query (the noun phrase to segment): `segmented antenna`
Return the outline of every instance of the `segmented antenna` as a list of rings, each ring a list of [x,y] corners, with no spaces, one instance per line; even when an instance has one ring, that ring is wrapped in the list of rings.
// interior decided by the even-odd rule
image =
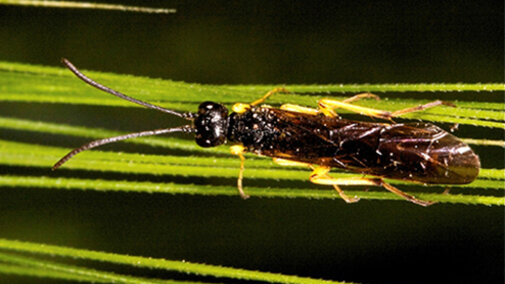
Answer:
[[[194,128],[189,125],[174,128],[160,129],[139,132],[127,134],[119,136],[101,139],[90,142],[80,147],[73,150],[59,160],[52,168],[52,170],[55,170],[61,166],[70,159],[74,156],[83,151],[87,150],[106,144],[120,141],[132,138],[147,136],[157,135],[176,132],[185,132],[187,133],[194,132]]]
[[[63,57],[61,60],[63,64],[79,78],[88,84],[98,89],[118,97],[123,99],[143,106],[147,108],[155,109],[156,110],[174,115],[188,120],[192,120],[196,115],[193,113],[188,112],[186,113],[181,113],[171,110],[155,105],[142,101],[136,99],[128,96],[105,86],[91,79],[78,70],[70,61]]]

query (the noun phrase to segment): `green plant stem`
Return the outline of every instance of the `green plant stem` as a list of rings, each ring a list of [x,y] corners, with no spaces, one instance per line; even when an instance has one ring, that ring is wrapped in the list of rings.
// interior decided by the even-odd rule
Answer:
[[[30,257],[17,255],[10,253],[4,253],[0,252],[0,261],[11,264],[11,266],[4,266],[3,272],[0,265],[0,272],[9,273],[20,273],[22,276],[27,274],[33,276],[54,278],[77,281],[108,283],[126,283],[139,284],[144,283],[148,284],[153,283],[187,283],[182,281],[162,281],[158,279],[139,278],[126,275],[121,275],[116,273],[112,273],[65,264],[58,263],[44,259],[38,259]]]
[[[112,97],[90,88],[75,78],[69,79],[73,75],[61,68],[35,66],[16,63],[0,62],[0,100],[6,101],[77,104],[85,104],[135,107],[131,103]],[[207,98],[223,103],[229,106],[236,102],[248,102],[253,101],[275,86],[260,85],[248,86],[225,86],[205,85],[139,77],[85,71],[92,77],[139,99],[159,104],[166,107],[182,111],[196,111],[198,104]],[[305,85],[290,85],[286,86],[292,93],[275,96],[268,100],[269,104],[277,105],[289,102],[315,107],[322,96],[311,96],[306,93],[318,94],[337,98],[333,93],[353,93],[369,91],[378,92],[417,92],[480,91],[494,97],[501,95],[490,93],[494,91],[503,91],[505,85],[500,83],[488,83],[484,84],[395,84]],[[458,108],[452,109],[445,107],[439,107],[420,112],[408,114],[403,117],[410,119],[421,119],[442,122],[466,124],[496,128],[505,128],[505,120],[502,103],[482,102],[471,102],[457,101]],[[392,98],[383,101],[365,100],[356,103],[365,106],[393,111],[421,104],[428,101],[402,98]]]
[[[198,275],[257,281],[264,281],[272,283],[343,283],[289,275],[255,271],[203,264],[194,263],[183,261],[175,261],[156,258],[149,258],[137,256],[123,255],[96,251],[43,244],[25,242],[9,240],[0,238],[0,249],[37,254],[66,257],[104,262],[127,265],[135,267],[141,267],[153,269],[158,269]]]
[[[26,187],[31,188],[68,189],[103,191],[143,192],[152,193],[186,194],[213,195],[238,196],[237,190],[235,186],[203,185],[172,183],[124,181],[120,180],[83,179],[73,178],[32,177],[28,176],[12,176],[0,175],[0,186],[5,187]],[[323,199],[341,199],[337,192],[328,188],[316,189],[312,189],[265,187],[259,187],[247,186],[246,190],[248,194],[254,197],[269,197]],[[410,192],[412,194],[421,199],[434,201],[444,203],[486,205],[488,206],[495,205],[501,206],[505,205],[505,198],[501,196],[488,196],[465,194],[454,194]],[[345,192],[350,196],[357,196],[362,199],[377,200],[398,200],[402,201],[404,200],[400,197],[384,190],[374,191],[346,190]]]
[[[133,6],[122,5],[108,4],[99,3],[83,2],[61,1],[41,0],[0,0],[0,5],[7,5],[30,6],[38,7],[57,8],[87,9],[102,10],[112,10],[128,12],[150,13],[165,14],[174,13],[177,11],[175,9],[153,8]]]
[[[28,276],[32,277],[45,278],[60,279],[69,281],[80,282],[111,283],[106,281],[101,281],[95,278],[85,277],[77,275],[38,268],[7,264],[0,263],[0,274],[11,275]]]

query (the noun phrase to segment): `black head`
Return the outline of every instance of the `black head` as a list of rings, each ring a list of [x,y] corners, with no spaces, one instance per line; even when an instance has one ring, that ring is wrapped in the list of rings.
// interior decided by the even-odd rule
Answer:
[[[220,145],[226,142],[226,138],[228,125],[228,111],[225,106],[212,102],[203,102],[199,107],[197,116],[194,121],[194,126],[196,134],[195,137],[197,144],[202,147],[211,147]]]

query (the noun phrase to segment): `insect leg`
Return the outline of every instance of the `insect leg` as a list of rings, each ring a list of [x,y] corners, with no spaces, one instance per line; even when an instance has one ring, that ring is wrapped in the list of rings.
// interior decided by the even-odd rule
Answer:
[[[314,115],[316,115],[320,113],[320,111],[316,109],[292,104],[283,104],[285,105],[281,105],[280,109],[290,111],[304,113]],[[370,93],[362,93],[354,96],[350,98],[344,100],[343,103],[348,103],[356,101],[361,99],[368,98],[373,98],[377,100],[381,100],[380,99],[377,95]]]
[[[361,106],[357,106],[345,101],[340,101],[329,99],[321,99],[318,103],[320,112],[327,116],[334,117],[338,116],[334,110],[336,108],[341,108],[364,115],[385,119],[390,119],[392,115],[389,111],[378,110]],[[348,100],[354,101],[363,97],[359,97],[355,98],[353,97]]]
[[[277,164],[283,166],[293,166],[302,167],[307,166],[311,167],[311,164],[300,162],[290,160],[279,158],[273,158],[272,161]]]
[[[246,148],[241,145],[235,145],[230,147],[230,150],[232,154],[239,156],[239,157],[241,161],[239,175],[237,182],[237,186],[240,196],[244,199],[246,199],[250,197],[250,196],[246,194],[243,190],[242,179],[243,181],[243,174],[244,170],[245,158],[243,155],[244,151],[245,153],[245,149]]]
[[[281,88],[275,88],[272,90],[268,92],[262,97],[259,99],[255,101],[250,104],[252,106],[254,106],[262,103],[271,96],[278,93],[290,93],[285,88],[279,87]]]
[[[364,93],[356,94],[355,96],[348,98],[342,101],[345,103],[349,103],[366,98],[372,98],[376,100],[380,100],[380,97],[374,94],[370,93],[366,92],[368,93]]]
[[[280,106],[280,109],[295,112],[304,113],[308,114],[315,115],[319,114],[319,110],[312,108],[305,107],[297,105],[291,104],[284,104]]]
[[[454,107],[456,107],[457,106],[449,102],[437,100],[426,104],[413,107],[400,110],[392,112],[391,115],[393,117],[399,116],[408,113],[425,110],[425,109],[443,105]]]
[[[425,109],[443,105],[454,107],[456,107],[453,103],[438,100],[425,104],[392,112],[374,109],[350,104],[352,102],[366,97],[370,97],[378,99],[378,97],[372,94],[368,93],[363,93],[350,98],[343,101],[339,101],[330,99],[320,99],[319,104],[320,111],[327,116],[334,117],[338,116],[334,110],[336,108],[341,108],[364,115],[375,117],[383,119],[389,119],[408,113],[425,110]]]
[[[346,178],[334,178],[328,175],[330,168],[328,167],[321,167],[314,169],[311,175],[310,181],[317,184],[332,185],[337,191],[344,200],[349,203],[356,202],[360,199],[356,197],[350,199],[337,185],[346,185],[350,186],[361,185],[366,185],[381,186],[385,188],[389,191],[413,203],[423,206],[428,206],[436,203],[431,201],[426,201],[418,199],[412,195],[408,194],[389,184],[385,182],[381,179],[376,179],[356,177]]]
[[[353,203],[359,201],[359,197],[351,197],[347,196],[344,192],[338,185],[344,181],[344,184],[348,184],[345,181],[350,179],[340,179],[334,178],[328,175],[331,168],[322,166],[321,167],[315,168],[311,174],[309,179],[312,183],[326,185],[332,185],[339,194],[342,199],[348,203]],[[363,183],[364,181],[356,179],[355,181],[361,185],[363,184],[367,185],[371,184],[368,182]],[[352,185],[357,185],[356,183]]]
[[[338,192],[342,199],[343,199],[348,203],[353,203],[359,201],[359,198],[356,197],[352,198],[348,197],[338,185],[333,182],[337,181],[338,183],[338,179],[333,178],[325,173],[330,172],[330,168],[326,167],[320,167],[316,168],[310,164],[306,163],[277,158],[273,158],[273,162],[280,165],[285,166],[301,166],[299,167],[307,166],[314,170],[313,171],[310,177],[310,181],[316,184],[332,185],[337,192]]]
[[[262,103],[269,97],[277,93],[290,93],[285,88],[279,87],[281,88],[276,88],[266,93],[264,96],[257,100],[249,104],[241,103],[237,103],[232,106],[232,110],[237,113],[243,113],[252,107]]]
[[[381,183],[377,184],[382,186],[391,192],[397,195],[402,197],[411,202],[425,207],[433,204],[437,202],[429,201],[427,201],[418,199],[415,197],[402,191],[395,187],[381,180],[380,181],[380,182]]]

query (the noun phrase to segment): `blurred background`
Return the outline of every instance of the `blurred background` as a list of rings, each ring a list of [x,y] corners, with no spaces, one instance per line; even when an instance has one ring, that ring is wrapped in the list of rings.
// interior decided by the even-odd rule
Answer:
[[[382,2],[356,1],[107,1],[106,2],[142,6],[176,8],[177,14],[161,15],[89,10],[77,10],[0,6],[0,61],[6,61],[58,66],[61,57],[68,57],[78,66],[86,69],[210,84],[279,84],[461,82],[504,82],[504,1],[386,1]],[[441,204],[426,208],[399,201],[363,201],[349,206],[340,200],[252,199],[244,201],[238,197],[211,197],[158,194],[114,193],[0,188],[0,237],[136,255],[156,257],[329,279],[368,283],[422,283],[431,282],[472,283],[504,283],[504,207],[490,207]],[[0,114],[5,116],[129,131],[136,131],[166,126],[166,115],[138,108],[115,108],[95,106],[0,102]],[[0,129],[0,139],[72,147],[77,147],[88,140]],[[504,168],[504,150],[497,147],[476,147],[479,155],[496,158],[481,161],[485,167]],[[444,98],[473,99],[479,96],[488,101],[503,102],[503,94],[466,94],[443,94]],[[44,173],[42,169],[0,166],[1,174]],[[41,281],[0,275],[0,283]],[[156,152],[139,146],[120,145],[109,149]],[[167,273],[133,270],[126,273],[157,276],[174,276]],[[493,128],[494,139],[503,139],[504,132]],[[462,134],[481,130],[463,126]],[[443,98],[435,94],[422,94],[429,98]],[[420,94],[405,94],[416,98]]]

